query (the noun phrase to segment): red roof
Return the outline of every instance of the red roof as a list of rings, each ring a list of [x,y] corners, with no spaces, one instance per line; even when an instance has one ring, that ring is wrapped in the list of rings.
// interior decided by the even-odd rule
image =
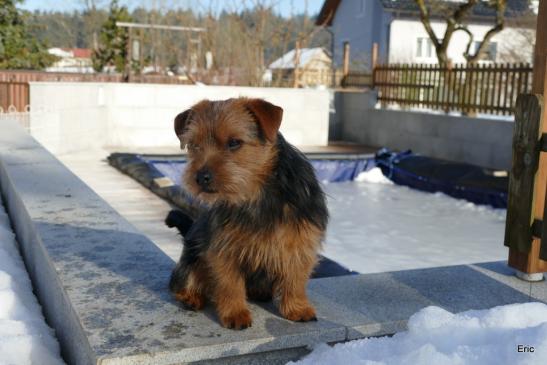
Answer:
[[[73,57],[76,58],[91,58],[92,54],[92,50],[91,49],[83,48],[63,48],[64,51],[71,52],[73,53]]]

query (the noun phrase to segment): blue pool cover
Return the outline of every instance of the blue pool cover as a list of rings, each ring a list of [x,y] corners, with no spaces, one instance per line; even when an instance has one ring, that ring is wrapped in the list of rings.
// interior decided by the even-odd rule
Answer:
[[[414,154],[410,151],[398,153],[383,149],[377,152],[374,163],[381,168],[383,174],[396,184],[408,186],[415,189],[428,192],[441,192],[458,199],[463,199],[481,205],[487,205],[497,208],[507,208],[509,175],[504,171],[495,171],[470,164],[454,162],[431,158]]]
[[[491,170],[468,164],[447,161],[418,155],[409,151],[397,153],[381,148],[374,157],[365,155],[308,155],[319,180],[331,183],[352,181],[362,172],[366,171],[376,166],[380,167],[384,175],[397,184],[408,186],[415,189],[430,192],[441,192],[453,197],[467,200],[476,204],[488,205],[497,208],[506,208],[507,202],[508,177]],[[161,156],[114,153],[108,157],[110,164],[131,176],[156,193],[180,206],[184,205],[186,200],[191,205],[191,199],[181,187],[181,176],[186,166],[186,160],[179,156]],[[176,185],[167,189],[161,188],[154,185],[153,180],[163,177],[167,177]]]
[[[337,182],[352,181],[362,172],[366,171],[374,166],[374,159],[371,158],[367,159],[349,159],[347,160],[317,159],[310,160],[315,170],[317,178],[323,182]],[[181,185],[181,176],[186,166],[186,161],[182,160],[176,160],[156,159],[152,157],[140,157],[145,161],[151,164],[160,172],[165,176],[169,178],[178,185]]]

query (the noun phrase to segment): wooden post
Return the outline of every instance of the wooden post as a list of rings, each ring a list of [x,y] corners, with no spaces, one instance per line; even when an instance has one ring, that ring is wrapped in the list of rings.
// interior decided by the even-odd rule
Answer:
[[[293,88],[297,88],[299,85],[300,72],[299,68],[300,64],[300,41],[297,40],[295,44],[294,64],[293,81]]]
[[[543,94],[545,107],[545,97],[547,93],[545,93],[547,51],[547,0],[539,1],[539,9],[537,21],[536,37],[536,41],[534,53],[534,62],[532,90],[532,94]],[[534,237],[528,252],[523,252],[514,247],[509,248],[509,252],[508,265],[518,270],[517,275],[522,278],[532,280],[541,280],[543,276],[542,273],[547,271],[547,262],[539,258],[541,243],[540,238]],[[534,184],[533,217],[536,219],[543,220],[547,180],[547,153],[541,152],[540,154],[538,168]],[[541,132],[547,133],[547,113],[543,112],[541,127]],[[544,220],[543,224],[547,224]]]
[[[349,68],[350,50],[350,46],[349,42],[345,41],[343,47],[343,77],[346,77],[349,73]]]
[[[123,77],[125,82],[131,82],[131,75],[132,53],[132,45],[131,28],[127,29],[128,34],[126,48],[126,56],[127,58],[125,68],[124,75]]]
[[[373,73],[375,68],[376,68],[378,60],[378,43],[374,42],[372,47],[371,54],[371,70]]]

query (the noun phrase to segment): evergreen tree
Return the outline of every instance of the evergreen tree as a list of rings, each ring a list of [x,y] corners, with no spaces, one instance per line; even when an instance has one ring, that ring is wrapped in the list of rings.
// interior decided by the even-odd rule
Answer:
[[[46,46],[33,37],[27,28],[24,17],[16,7],[16,4],[21,2],[21,0],[0,0],[0,69],[43,69],[51,64],[56,60],[56,56],[50,55],[47,51]]]
[[[98,49],[94,50],[92,57],[93,67],[97,72],[101,72],[106,66],[114,67],[116,71],[127,73],[126,67],[128,60],[128,44],[129,38],[127,28],[123,28],[116,26],[116,22],[127,22],[132,20],[126,7],[119,5],[117,0],[112,0],[110,5],[108,18],[101,28],[99,38],[99,45]]]

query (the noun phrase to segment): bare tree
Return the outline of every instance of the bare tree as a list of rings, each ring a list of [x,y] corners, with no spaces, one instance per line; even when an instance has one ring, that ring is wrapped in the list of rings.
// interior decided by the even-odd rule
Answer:
[[[438,61],[441,66],[446,66],[449,60],[447,55],[447,51],[452,37],[456,31],[463,31],[468,34],[469,40],[463,56],[470,63],[476,62],[482,58],[492,38],[504,28],[506,4],[507,0],[489,0],[488,5],[494,8],[496,12],[495,19],[495,24],[490,28],[481,41],[473,54],[471,52],[471,47],[474,42],[474,38],[466,23],[466,19],[474,6],[478,4],[481,0],[467,0],[455,7],[451,4],[445,2],[435,1],[431,1],[426,4],[426,0],[415,0],[420,12],[421,21],[429,37],[435,48]],[[443,17],[446,24],[446,29],[441,40],[435,33],[431,24],[431,9],[436,10],[437,13],[447,14]]]

